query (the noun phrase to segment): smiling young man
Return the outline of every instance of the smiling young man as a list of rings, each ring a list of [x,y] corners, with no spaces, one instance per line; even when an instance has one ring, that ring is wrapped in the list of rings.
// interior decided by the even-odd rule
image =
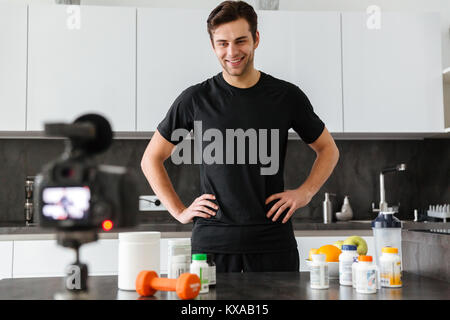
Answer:
[[[297,209],[306,206],[331,174],[339,158],[339,153],[333,139],[323,123],[315,113],[306,95],[295,85],[273,77],[254,68],[255,51],[258,47],[260,36],[257,30],[257,15],[251,6],[242,1],[224,1],[212,11],[206,22],[213,49],[222,67],[222,72],[203,82],[189,87],[179,95],[158,127],[143,156],[141,167],[153,190],[173,217],[184,224],[194,221],[192,233],[192,253],[211,253],[216,264],[217,272],[299,271],[299,255],[290,218]],[[187,208],[181,201],[174,190],[163,163],[173,153],[176,144],[187,142],[175,134],[177,130],[194,131],[195,152],[203,156],[200,166],[201,195]],[[300,136],[316,153],[317,157],[306,180],[295,190],[284,190],[283,170],[289,129],[294,129]]]

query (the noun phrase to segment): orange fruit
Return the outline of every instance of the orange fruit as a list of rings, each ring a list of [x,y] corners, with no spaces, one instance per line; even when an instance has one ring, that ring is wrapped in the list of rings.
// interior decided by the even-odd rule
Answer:
[[[308,260],[312,260],[312,259],[311,255],[313,254],[317,254],[318,249],[312,248],[311,250],[310,248]]]
[[[341,250],[335,246],[333,245],[325,245],[321,247],[317,250],[318,255],[319,254],[325,254],[326,256],[326,262],[338,262],[339,260],[339,255],[341,254]]]

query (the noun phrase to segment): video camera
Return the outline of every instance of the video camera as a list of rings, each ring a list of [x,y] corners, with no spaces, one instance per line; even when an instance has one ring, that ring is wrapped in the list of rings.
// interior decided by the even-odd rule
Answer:
[[[92,114],[87,114],[76,119],[72,124],[57,123],[45,124],[45,135],[52,136],[67,137],[65,150],[61,157],[45,166],[42,171],[35,179],[35,207],[38,213],[39,224],[43,227],[50,227],[68,231],[83,230],[103,230],[108,231],[115,227],[131,227],[136,225],[139,198],[136,186],[136,178],[133,172],[124,167],[101,165],[96,164],[93,156],[107,150],[111,146],[113,134],[109,122],[100,115]]]
[[[96,241],[98,237],[97,230],[111,231],[112,227],[121,229],[136,226],[137,220],[139,198],[137,190],[137,178],[133,172],[125,167],[101,165],[97,165],[94,156],[108,149],[112,142],[113,134],[109,122],[102,116],[95,114],[87,114],[76,119],[72,124],[58,123],[45,124],[45,133],[49,136],[66,137],[66,147],[61,157],[47,164],[35,179],[35,189],[34,206],[37,210],[38,224],[42,227],[57,228],[57,244],[74,249],[76,254],[76,260],[66,268],[65,286],[66,292],[54,294],[56,299],[87,299],[91,298],[88,292],[88,264],[81,263],[79,257],[79,249],[83,244]]]

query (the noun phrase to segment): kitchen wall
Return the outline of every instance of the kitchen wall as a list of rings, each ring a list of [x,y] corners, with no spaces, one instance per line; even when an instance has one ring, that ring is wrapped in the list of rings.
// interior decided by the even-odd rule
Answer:
[[[370,5],[376,5],[380,7],[381,11],[426,12],[440,12],[441,16],[442,55],[443,69],[450,67],[450,1],[446,0],[343,0],[279,0],[278,10],[317,11],[365,11]],[[124,6],[179,8],[212,9],[223,0],[117,0],[80,0],[81,5]],[[55,4],[56,0],[0,0],[0,3]],[[257,9],[261,1],[255,0],[246,0]],[[271,1],[276,3],[276,0]]]
[[[413,219],[413,209],[424,208],[431,204],[441,204],[448,203],[450,199],[450,186],[449,182],[450,166],[450,139],[426,139],[424,140],[336,140],[340,153],[340,160],[332,175],[308,206],[297,211],[293,218],[304,221],[322,221],[322,203],[325,192],[337,193],[337,197],[334,201],[334,211],[339,211],[344,195],[349,195],[355,220],[373,219],[376,215],[371,212],[371,203],[374,202],[378,208],[379,196],[379,173],[381,168],[405,162],[408,167],[406,172],[387,174],[385,180],[387,201],[389,205],[400,204],[399,219]],[[24,183],[26,175],[35,175],[43,165],[59,156],[64,149],[64,141],[60,139],[0,139],[0,222],[23,221]],[[144,139],[116,139],[111,148],[104,154],[98,156],[98,161],[109,164],[133,167],[139,175],[138,188],[140,194],[154,194],[140,170],[140,160],[148,142]],[[291,189],[297,187],[306,179],[315,158],[314,152],[300,140],[289,140],[285,166],[285,189]],[[174,165],[169,159],[165,164],[176,190],[183,202],[188,205],[200,194],[198,165]],[[146,212],[141,215],[143,220],[177,223],[167,212]]]

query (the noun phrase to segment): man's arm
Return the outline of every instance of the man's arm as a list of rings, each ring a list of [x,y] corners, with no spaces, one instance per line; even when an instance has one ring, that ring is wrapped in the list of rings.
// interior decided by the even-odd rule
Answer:
[[[312,198],[320,189],[332,173],[339,159],[339,151],[332,137],[325,126],[325,128],[317,140],[308,145],[316,152],[317,156],[310,173],[308,177],[302,185],[296,189],[283,192],[272,195],[266,199],[266,205],[275,199],[279,199],[272,207],[267,214],[268,219],[275,213],[272,219],[275,222],[281,214],[288,208],[290,208],[283,220],[283,223],[287,222],[292,215],[297,209],[305,206],[310,202]]]
[[[187,223],[191,222],[193,217],[196,216],[207,218],[216,213],[205,206],[207,206],[215,209],[219,208],[214,204],[206,199],[215,199],[214,195],[205,194],[198,197],[187,209],[184,205],[176,193],[164,166],[164,162],[171,154],[175,146],[167,140],[156,130],[142,157],[141,164],[141,168],[152,189],[169,212],[173,217],[182,223]]]

